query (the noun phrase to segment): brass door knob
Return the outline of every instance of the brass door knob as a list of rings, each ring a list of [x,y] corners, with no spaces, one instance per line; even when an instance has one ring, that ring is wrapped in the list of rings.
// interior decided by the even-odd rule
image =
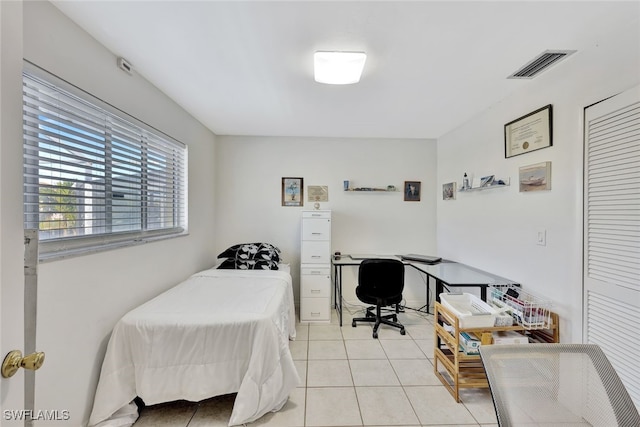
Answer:
[[[20,367],[31,370],[37,370],[43,365],[45,357],[45,352],[36,352],[24,357],[22,356],[22,352],[18,350],[13,350],[7,354],[2,364],[1,371],[2,377],[7,378],[12,377],[17,372]]]

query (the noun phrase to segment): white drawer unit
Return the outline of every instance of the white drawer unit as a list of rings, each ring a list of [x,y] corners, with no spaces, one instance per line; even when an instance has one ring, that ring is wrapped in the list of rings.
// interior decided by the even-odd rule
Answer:
[[[308,241],[302,240],[301,263],[304,264],[330,264],[331,260],[331,254],[330,241]]]
[[[330,227],[331,226],[327,227],[327,219],[330,223],[330,216],[328,217],[325,215],[319,215],[315,216],[303,217],[305,219],[311,219],[306,221],[303,220],[302,237],[304,241],[314,240],[321,241],[330,241]],[[315,219],[325,219],[323,220],[313,220]]]
[[[322,298],[317,298],[301,298],[300,315],[302,322],[328,322],[330,319],[330,304],[328,303],[328,299]]]
[[[301,298],[319,298],[317,297],[327,298],[331,297],[330,286],[331,282],[330,269],[322,267],[323,268],[303,268],[301,275],[304,279],[301,284],[300,294]],[[327,286],[327,281],[329,281],[329,286]]]
[[[331,317],[331,221],[331,211],[327,210],[302,211],[301,254],[300,297],[300,320],[304,322],[329,322]]]

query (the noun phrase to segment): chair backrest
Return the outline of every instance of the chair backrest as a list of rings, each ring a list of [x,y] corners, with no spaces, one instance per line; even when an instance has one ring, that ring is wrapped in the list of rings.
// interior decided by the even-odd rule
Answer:
[[[402,294],[404,287],[404,265],[401,261],[392,259],[365,259],[360,263],[358,278],[358,287],[360,291],[368,295],[384,299]]]
[[[640,415],[622,381],[600,347],[592,344],[530,344],[524,345],[496,345],[480,346],[480,353],[492,395],[499,426],[524,425],[568,425],[619,426],[640,426]]]

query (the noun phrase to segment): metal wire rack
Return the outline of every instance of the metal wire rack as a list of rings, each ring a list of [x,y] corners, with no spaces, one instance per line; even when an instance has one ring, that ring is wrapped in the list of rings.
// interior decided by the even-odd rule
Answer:
[[[516,323],[520,324],[526,329],[548,329],[551,325],[551,302],[534,295],[515,286],[498,286],[500,287],[489,286],[487,294],[487,302],[495,307],[499,311],[510,314]]]

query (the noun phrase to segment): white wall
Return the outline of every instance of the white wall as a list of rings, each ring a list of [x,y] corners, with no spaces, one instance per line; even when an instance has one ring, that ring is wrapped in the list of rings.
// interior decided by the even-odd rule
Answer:
[[[581,342],[582,314],[582,235],[583,113],[584,107],[631,87],[640,82],[640,40],[636,18],[635,26],[620,24],[616,33],[603,36],[594,44],[524,85],[521,90],[464,125],[438,140],[438,185],[453,181],[460,183],[465,172],[481,176],[488,174],[511,178],[511,187],[468,193],[458,193],[456,201],[437,201],[438,254],[521,282],[525,290],[550,298],[561,319],[561,341],[566,342]],[[553,104],[553,146],[523,155],[504,159],[504,124],[547,104]],[[552,163],[552,190],[547,192],[521,193],[518,186],[518,167],[548,160]],[[539,227],[547,231],[547,246],[536,245],[536,231]]]
[[[26,59],[183,142],[189,146],[189,235],[137,246],[41,264],[39,268],[39,283],[37,348],[46,353],[46,362],[36,377],[36,408],[52,410],[70,410],[72,426],[87,425],[100,369],[110,332],[118,319],[128,311],[192,274],[213,264],[215,177],[211,166],[215,159],[215,136],[139,75],[129,76],[117,68],[115,54],[108,51],[47,2],[24,2],[24,54]],[[22,255],[22,240],[13,249]],[[20,152],[14,162],[21,165],[22,160]],[[22,207],[20,203],[13,207],[21,213]]]
[[[321,209],[332,209],[332,250],[344,253],[382,253],[386,254],[417,253],[434,254],[436,247],[435,233],[436,177],[436,146],[434,140],[403,140],[369,139],[247,137],[219,136],[216,155],[216,252],[221,252],[228,245],[249,241],[269,241],[280,247],[286,260],[291,263],[295,294],[298,299],[300,250],[300,218],[302,209],[313,209],[313,203],[306,200],[306,186],[321,185],[329,187],[329,201],[321,204]],[[305,195],[304,207],[281,207],[281,177],[304,177]],[[425,299],[424,284],[410,284],[420,279],[415,272],[408,272],[405,298],[413,304]],[[405,202],[402,190],[405,181],[422,181],[422,193],[420,202]],[[343,180],[350,180],[354,187],[377,187],[396,186],[400,191],[391,193],[363,192],[343,192]],[[345,268],[344,298],[348,301],[357,302],[354,292],[354,269]]]

